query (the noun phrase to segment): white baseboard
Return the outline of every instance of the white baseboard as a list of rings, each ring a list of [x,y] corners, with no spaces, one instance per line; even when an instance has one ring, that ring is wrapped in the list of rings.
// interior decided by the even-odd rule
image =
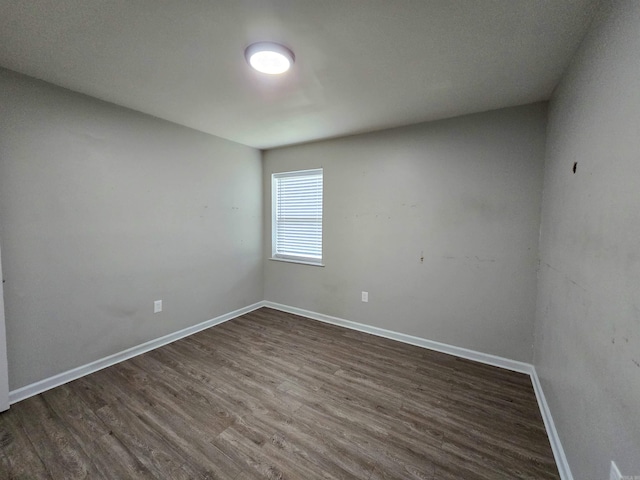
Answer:
[[[242,308],[178,331],[122,351],[92,362],[9,392],[9,403],[13,404],[25,399],[84,376],[170,343],[203,330],[230,320],[265,306],[263,301]]]
[[[459,357],[502,368],[530,375],[534,390],[560,475],[562,480],[574,480],[534,366],[530,364],[447,344],[388,330],[290,306],[267,301],[262,301],[251,305],[145,343],[23,387],[8,393],[10,404],[15,403],[136,356],[216,325],[220,324],[260,308],[266,307],[354,330],[363,332]]]
[[[562,480],[574,480],[557,431],[536,370],[534,367],[531,373],[531,378],[534,390],[543,420],[559,472],[560,476]]]
[[[298,315],[315,320],[371,334],[467,359],[494,366],[530,375],[533,387],[560,476],[562,480],[574,480],[572,475],[545,397],[534,365],[476,351],[384,329],[298,308],[267,301],[265,301],[263,306]]]
[[[616,464],[612,460],[610,467],[610,476],[609,480],[624,480],[622,475]]]
[[[289,313],[363,332],[417,346],[498,367],[530,375],[534,367],[530,364],[472,350],[388,330],[323,314],[272,302],[266,301],[264,306]]]

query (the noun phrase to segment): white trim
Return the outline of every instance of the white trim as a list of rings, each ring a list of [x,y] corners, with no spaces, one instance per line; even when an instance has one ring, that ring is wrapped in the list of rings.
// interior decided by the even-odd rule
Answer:
[[[319,321],[336,325],[413,345],[471,360],[530,375],[534,367],[530,364],[447,344],[380,328],[302,309],[272,302],[265,301],[264,306],[278,310],[302,316]]]
[[[268,260],[299,264],[306,265],[321,267],[325,266],[323,263],[307,261],[308,260],[298,260],[290,258],[274,257],[269,257]]]
[[[262,307],[266,307],[302,316],[311,319],[363,332],[482,363],[530,375],[535,393],[560,476],[561,480],[574,480],[534,365],[447,344],[384,329],[269,301],[262,301],[215,318],[131,348],[15,390],[9,393],[9,400],[12,404],[136,356],[198,332],[233,319]]]
[[[536,370],[534,367],[531,373],[531,378],[534,390],[546,430],[559,472],[561,480],[573,480],[573,476],[571,472],[569,464],[566,457],[547,402]]]
[[[141,344],[84,365],[53,376],[9,392],[9,403],[13,404],[25,399],[92,373],[152,350],[216,325],[220,324],[265,306],[263,301],[256,303],[186,328],[150,341]]]
[[[610,471],[610,476],[609,480],[623,480],[623,477],[620,471],[614,461],[611,462]]]
[[[358,331],[437,351],[478,362],[526,374],[530,376],[541,414],[560,476],[561,480],[574,480],[566,457],[534,365],[443,343],[388,330],[335,317],[273,302],[265,301],[264,306],[270,308]]]
[[[319,168],[295,171],[271,173],[271,180],[271,260],[278,260],[317,266],[323,266],[323,252],[322,248],[323,232],[323,223],[324,191],[323,187],[324,183],[324,167]],[[321,209],[319,217],[320,221],[320,258],[300,255],[292,255],[285,253],[278,253],[278,236],[279,228],[278,215],[280,211],[279,206],[279,199],[282,201],[289,196],[285,194],[283,199],[280,194],[280,186],[281,182],[296,177],[319,177],[320,188],[319,195],[321,202]],[[297,234],[302,235],[305,241],[310,237],[315,237],[317,233],[313,234],[310,232],[303,233],[299,230]],[[307,210],[308,204],[303,210],[308,214],[312,211],[317,215],[318,212],[314,210]],[[318,192],[309,185],[308,190]]]

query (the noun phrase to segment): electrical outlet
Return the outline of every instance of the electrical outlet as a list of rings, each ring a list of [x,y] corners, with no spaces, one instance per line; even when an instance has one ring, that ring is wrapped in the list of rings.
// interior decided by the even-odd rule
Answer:
[[[158,300],[154,301],[154,313],[158,313],[162,311],[162,300]]]
[[[362,294],[362,302],[368,302],[368,292],[363,291]]]
[[[623,478],[616,464],[612,460],[611,464],[610,473],[610,479],[608,480],[622,480]]]

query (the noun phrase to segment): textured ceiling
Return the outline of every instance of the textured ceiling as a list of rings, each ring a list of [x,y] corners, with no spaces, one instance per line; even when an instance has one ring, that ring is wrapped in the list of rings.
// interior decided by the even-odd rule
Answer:
[[[596,0],[119,0],[0,0],[0,65],[64,87],[257,148],[267,148],[436,119],[548,99],[588,25]],[[256,73],[247,66],[243,54],[246,45],[260,40],[279,41],[296,53],[294,69],[284,76],[275,78]]]

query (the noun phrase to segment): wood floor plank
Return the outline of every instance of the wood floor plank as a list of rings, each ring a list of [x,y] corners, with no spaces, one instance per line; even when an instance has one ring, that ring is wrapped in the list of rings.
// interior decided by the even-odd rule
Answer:
[[[75,395],[69,385],[64,385],[58,388],[50,390],[43,394],[42,398],[63,421],[78,443],[87,446],[86,450],[95,463],[97,468],[105,478],[113,479],[130,478],[150,479],[154,477],[135,456],[128,451],[106,426],[84,402]]]
[[[182,468],[186,461],[177,451],[175,446],[171,444],[168,439],[163,437],[149,426],[142,418],[142,414],[132,415],[125,406],[115,407],[108,405],[101,408],[97,413],[100,417],[112,430],[117,437],[128,450],[132,452],[141,463],[158,478],[169,478],[174,479],[189,478],[189,474],[200,476],[201,472],[187,472]]]
[[[162,448],[172,459],[172,465],[181,464],[181,469],[200,476],[197,478],[232,479],[240,472],[239,468],[227,457],[211,443],[211,439],[226,428],[231,423],[227,417],[222,422],[220,417],[203,409],[190,409],[183,402],[170,403],[166,397],[166,392],[161,390],[152,391],[155,398],[153,405],[148,405],[146,393],[140,394],[140,384],[153,385],[157,384],[137,370],[126,366],[118,365],[122,368],[112,369],[105,373],[109,375],[107,383],[113,389],[118,389],[122,396],[116,394],[112,403],[121,415],[128,416],[122,409],[122,405],[117,406],[119,400],[126,399],[126,408],[130,410],[128,418],[144,431],[153,432],[158,448]],[[136,371],[135,380],[130,376],[132,371]],[[168,398],[172,398],[171,392]],[[134,413],[136,418],[130,415]]]
[[[102,435],[93,440],[89,443],[92,456],[97,467],[106,478],[113,480],[119,480],[129,478],[134,479],[148,480],[157,478],[136,456],[132,454],[126,446],[111,432],[107,434]]]
[[[47,405],[42,396],[36,396],[23,401],[19,413],[20,420],[25,431],[38,455],[53,478],[78,479],[100,479],[105,478],[96,467],[87,450],[87,446],[77,442],[62,419]]]
[[[265,308],[253,312],[13,405],[9,411],[0,415],[0,478],[218,479],[233,480],[280,479],[445,480],[449,479],[492,480],[500,478],[554,480],[559,478],[529,376]]]
[[[46,392],[41,395],[42,400],[56,413],[79,442],[86,442],[109,433],[108,429],[104,424],[86,404],[78,399],[68,384],[66,384]]]
[[[52,479],[50,475],[28,437],[19,419],[19,413],[12,409],[5,412],[0,415],[0,447],[1,451],[0,478],[22,480],[32,479],[37,480]]]
[[[277,442],[278,447],[288,450],[293,461],[302,456],[315,465],[314,470],[330,472],[335,478],[367,478],[372,470],[372,463],[369,458],[364,455],[357,455],[353,449],[346,449],[332,438],[321,434],[312,422],[306,421],[303,415],[296,415],[292,417],[280,417],[276,416],[254,417],[255,421],[263,423],[274,432],[272,440],[282,438],[287,440]]]

